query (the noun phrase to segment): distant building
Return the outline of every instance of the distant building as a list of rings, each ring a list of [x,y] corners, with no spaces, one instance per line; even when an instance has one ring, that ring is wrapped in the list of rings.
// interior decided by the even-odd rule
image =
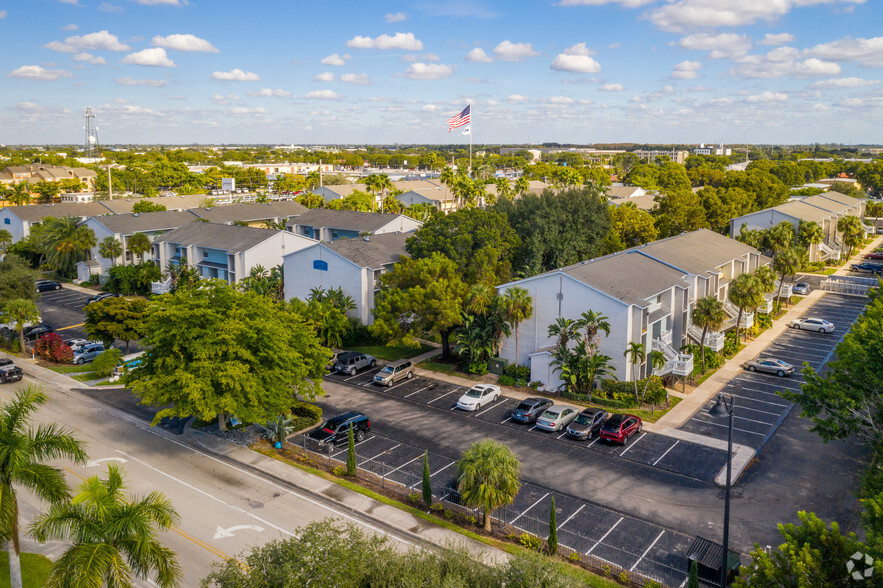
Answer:
[[[46,165],[42,164],[31,164],[22,166],[10,166],[0,171],[0,183],[9,186],[16,185],[27,181],[33,189],[33,184],[43,181],[53,182],[71,179],[79,180],[83,185],[83,191],[94,191],[95,181],[98,175],[95,171],[88,168]]]
[[[706,146],[703,142],[699,147],[693,149],[693,153],[697,155],[731,156],[732,152],[731,148],[725,148],[723,142],[717,146],[711,145]]]
[[[423,226],[421,222],[403,215],[324,209],[312,209],[289,220],[286,228],[294,233],[325,242],[331,242],[340,239],[351,239],[366,235],[373,235],[398,232],[403,233],[416,230]]]

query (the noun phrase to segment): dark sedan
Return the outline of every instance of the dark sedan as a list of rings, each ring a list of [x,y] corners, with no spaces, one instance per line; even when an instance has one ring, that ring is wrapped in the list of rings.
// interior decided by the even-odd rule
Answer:
[[[532,397],[523,400],[511,413],[511,417],[513,421],[525,423],[534,423],[542,413],[554,404],[552,401],[546,398]]]
[[[872,260],[883,260],[883,252],[878,252],[874,251],[876,252],[869,253],[865,255],[865,259]]]
[[[45,324],[40,324],[29,327],[26,327],[23,331],[25,340],[30,341],[35,341],[41,337],[53,333],[54,329],[50,326]]]
[[[62,288],[61,284],[57,281],[45,279],[41,279],[36,281],[36,291],[39,292],[59,290]]]
[[[589,408],[584,410],[566,427],[566,433],[568,437],[581,440],[592,440],[600,430],[603,424],[609,417],[609,413],[606,410]]]
[[[105,299],[119,296],[119,294],[107,292],[103,292],[95,295],[91,297],[87,300],[86,305],[88,305]]]

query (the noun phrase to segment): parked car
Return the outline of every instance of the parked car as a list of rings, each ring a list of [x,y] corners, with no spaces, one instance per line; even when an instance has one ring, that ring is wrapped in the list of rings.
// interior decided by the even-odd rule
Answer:
[[[861,272],[865,272],[875,274],[880,274],[883,269],[883,265],[877,263],[864,262],[856,264],[851,264],[850,271]]]
[[[609,441],[620,443],[622,445],[626,445],[631,436],[642,431],[642,420],[637,416],[626,414],[614,414],[604,422],[600,430],[600,438]]]
[[[511,416],[513,421],[525,423],[532,423],[536,421],[539,416],[555,403],[549,399],[538,397],[530,397],[525,399],[512,411]]]
[[[412,378],[413,372],[413,363],[409,360],[405,359],[389,363],[375,375],[373,381],[375,384],[384,385],[391,387],[400,380]]]
[[[74,351],[83,346],[88,344],[97,343],[101,343],[101,341],[94,340],[90,340],[79,338],[75,338],[67,340],[63,342],[68,346]]]
[[[74,352],[72,362],[78,365],[93,361],[96,357],[105,351],[104,343],[90,343],[79,348]]]
[[[584,440],[592,440],[599,431],[603,424],[610,416],[608,412],[601,409],[588,408],[580,412],[574,420],[567,426],[566,431],[567,436],[575,439]]]
[[[876,252],[872,252],[865,255],[865,259],[868,260],[883,260],[883,252],[875,251]]]
[[[545,430],[554,432],[563,429],[578,416],[579,410],[575,407],[564,405],[553,405],[540,415],[536,422],[536,427]]]
[[[119,294],[115,293],[106,292],[102,292],[91,297],[87,300],[86,305],[88,305],[108,298],[119,297]]]
[[[326,369],[329,371],[335,371],[337,362],[340,356],[344,352],[339,350],[332,350],[332,356],[329,361],[326,365]]]
[[[36,280],[36,291],[39,292],[59,290],[62,288],[61,284],[57,281],[45,279]]]
[[[343,352],[338,358],[335,368],[338,373],[346,373],[353,376],[360,370],[367,367],[375,367],[377,362],[375,358],[369,355],[356,352]]]
[[[44,324],[37,325],[34,325],[30,327],[26,327],[23,331],[24,336],[26,341],[33,342],[43,336],[48,335],[54,332],[54,330],[50,325]]]
[[[794,366],[780,359],[768,358],[749,360],[742,366],[747,370],[753,372],[758,372],[774,374],[780,377],[791,376],[794,371]]]
[[[817,331],[823,333],[832,333],[835,329],[835,325],[829,321],[818,318],[798,318],[790,321],[789,326],[793,328],[798,329]]]
[[[793,294],[798,295],[808,295],[811,291],[809,284],[804,282],[797,282],[793,288]]]
[[[472,387],[458,399],[456,406],[462,410],[471,411],[478,410],[489,403],[497,401],[501,396],[501,390],[499,386],[487,384],[479,384]]]
[[[11,363],[4,365],[0,365],[0,382],[5,383],[19,381],[23,378],[23,370],[19,367]]]
[[[357,411],[352,411],[335,416],[325,421],[322,426],[310,432],[308,437],[312,443],[322,449],[330,451],[335,444],[346,441],[348,437],[348,429],[352,425],[355,442],[361,442],[370,430],[370,421],[365,414]]]

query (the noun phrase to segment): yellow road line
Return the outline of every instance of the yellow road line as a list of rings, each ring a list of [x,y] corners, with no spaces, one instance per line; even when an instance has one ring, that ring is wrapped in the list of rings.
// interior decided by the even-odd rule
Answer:
[[[56,329],[56,331],[60,331],[73,328],[80,327],[85,325],[85,323],[83,323],[79,324],[71,325],[69,326]]]

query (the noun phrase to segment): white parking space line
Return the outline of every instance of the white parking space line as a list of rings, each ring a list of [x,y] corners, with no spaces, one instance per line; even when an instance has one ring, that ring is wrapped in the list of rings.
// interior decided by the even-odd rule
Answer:
[[[501,405],[506,402],[509,398],[504,398],[499,404],[495,403],[491,403],[493,404],[488,408],[483,411],[476,414],[475,415],[476,417],[487,412],[491,410],[497,406]]]
[[[360,442],[354,443],[354,446],[357,447],[365,443],[375,439],[381,439],[381,437],[372,436],[367,438]],[[337,456],[346,453],[348,449],[343,450],[334,452],[330,454],[331,458],[333,459]]]
[[[566,427],[564,431],[564,432],[560,433],[562,434],[556,437],[558,438],[555,439],[560,439],[566,435]]]
[[[528,431],[532,431],[537,428],[537,426],[535,423],[533,426],[528,429]]]
[[[368,372],[358,373],[358,372],[354,375],[347,378],[346,377],[344,381],[348,381],[366,374],[370,374],[379,370],[374,369],[376,370],[369,370]]]
[[[433,473],[430,476],[430,478],[435,476],[435,475],[448,468],[456,463],[457,462],[453,461],[452,462],[445,466],[437,470]]]
[[[499,422],[501,423],[498,424],[503,424],[507,422],[512,420],[510,415],[510,417],[508,417],[504,420]]]
[[[739,405],[739,410],[746,410],[774,416],[779,416],[782,412],[774,412],[757,409],[751,408],[743,405]]]
[[[654,466],[656,466],[674,447],[678,444],[680,440],[676,440],[674,444],[670,447],[656,460],[651,464]]]
[[[398,383],[399,384],[395,384],[392,386],[387,388],[388,391],[392,390],[404,384],[408,383],[413,380],[410,380],[406,378]]]
[[[451,391],[435,398],[435,399],[431,400],[427,402],[427,405],[431,404],[440,399],[451,394],[461,389],[458,387]]]
[[[620,517],[620,519],[600,538],[586,553],[586,555],[590,555],[595,548],[602,543],[602,542],[624,519],[624,517]]]
[[[644,552],[639,559],[628,571],[633,571],[646,556],[649,551],[653,548],[660,538],[661,538],[665,531],[663,529],[653,542]]]
[[[700,423],[709,424],[725,428],[729,426],[728,425],[715,422],[707,421],[694,417],[690,419]],[[761,436],[765,436],[765,433],[761,433],[742,429],[734,427],[733,430],[755,435]]]
[[[754,392],[771,396],[781,399],[781,396],[773,392],[766,391],[761,389],[742,386],[740,390]],[[780,388],[785,387],[780,385],[776,385],[776,388]],[[788,388],[792,390],[796,390],[800,388]]]
[[[424,387],[417,390],[416,391],[411,393],[404,396],[404,398],[408,398],[430,387],[428,385]]]
[[[535,506],[547,497],[550,493],[548,492],[530,506],[519,514],[516,518],[509,523],[512,524],[528,512]]]
[[[767,422],[740,416],[738,415],[733,415],[733,418],[749,422],[751,422],[768,426],[772,426],[776,423],[771,423]],[[708,414],[708,410],[703,408],[702,412]]]
[[[789,404],[779,403],[763,400],[749,396],[741,395],[730,392],[725,390],[723,394],[736,398],[741,398],[753,402],[761,403],[769,405],[781,407],[785,408],[789,406]]]
[[[397,471],[415,461],[422,458],[424,456],[422,455],[418,455],[418,456],[401,465],[390,471],[387,475]]]
[[[392,447],[379,453],[372,457],[362,461],[358,465],[360,466],[373,460],[401,446],[401,442]]]
[[[620,457],[622,456],[636,444],[642,439],[646,436],[646,433],[642,433],[640,437],[630,445],[623,450],[619,455]]]
[[[579,512],[587,505],[583,504],[581,506],[562,523],[558,526],[558,530],[559,529],[565,525],[579,513]]]
[[[590,447],[596,443],[600,440],[600,433],[592,442],[587,445],[587,447]]]

